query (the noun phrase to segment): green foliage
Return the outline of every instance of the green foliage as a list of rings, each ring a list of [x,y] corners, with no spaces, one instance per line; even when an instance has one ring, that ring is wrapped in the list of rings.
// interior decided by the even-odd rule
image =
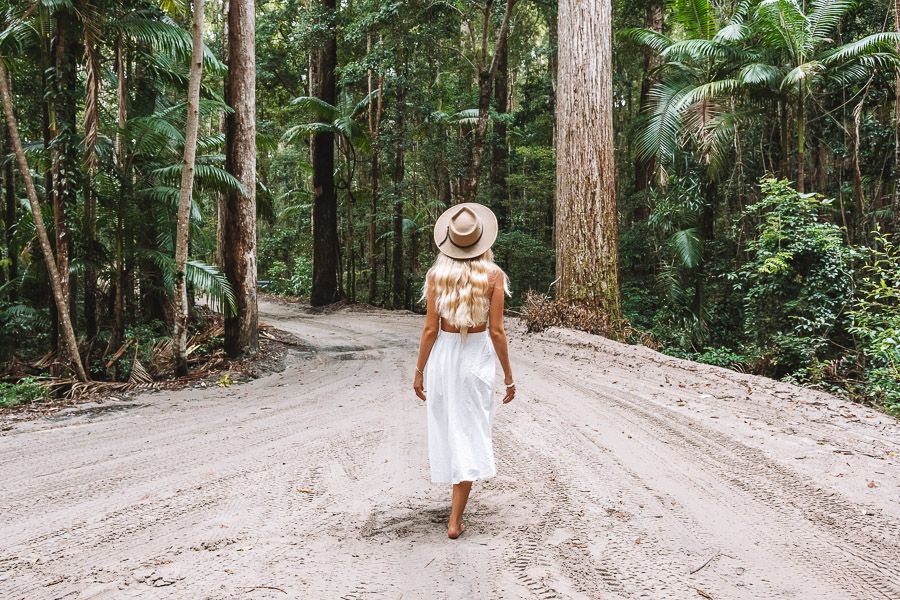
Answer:
[[[291,266],[279,260],[275,260],[270,263],[266,272],[266,276],[271,281],[265,290],[274,294],[303,297],[308,297],[310,293],[312,284],[312,262],[302,254],[294,258]]]
[[[876,244],[870,251],[860,279],[857,298],[849,313],[851,320],[850,331],[856,339],[860,353],[863,381],[858,391],[895,412],[900,412],[900,249],[895,242],[896,234],[892,237],[878,233]]]
[[[540,240],[518,231],[500,233],[494,247],[495,259],[506,272],[510,280],[510,287],[513,294],[513,304],[520,303],[526,291],[532,290],[542,293],[548,292],[553,279],[555,254],[552,248]]]
[[[37,383],[35,379],[30,377],[21,378],[17,383],[10,383],[0,382],[0,408],[10,408],[21,404],[37,402],[44,399],[47,394],[46,388]]]
[[[820,217],[830,208],[830,201],[824,200],[817,194],[800,194],[787,181],[768,178],[761,181],[761,200],[747,209],[743,218],[756,220],[756,236],[746,244],[751,259],[732,277],[736,290],[744,297],[744,331],[767,372],[776,375],[795,374],[800,380],[816,380],[822,362],[835,359],[839,343],[847,338],[846,311],[853,298],[853,262],[858,254],[845,240],[841,229]]]

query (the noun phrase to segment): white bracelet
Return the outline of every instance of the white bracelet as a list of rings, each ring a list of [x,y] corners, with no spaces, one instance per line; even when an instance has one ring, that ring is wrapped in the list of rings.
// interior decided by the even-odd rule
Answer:
[[[506,389],[509,389],[515,387],[515,383],[511,383],[509,384],[505,384]]]

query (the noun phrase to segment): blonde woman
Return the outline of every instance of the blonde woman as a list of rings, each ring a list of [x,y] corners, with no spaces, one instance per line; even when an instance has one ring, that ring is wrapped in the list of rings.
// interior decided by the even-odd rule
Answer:
[[[448,537],[455,539],[464,532],[463,514],[473,482],[496,475],[491,435],[492,423],[496,404],[493,398],[497,359],[503,369],[505,386],[504,404],[512,401],[516,393],[509,357],[503,319],[504,297],[509,292],[505,273],[493,262],[491,247],[497,237],[498,227],[496,217],[490,209],[477,203],[463,203],[450,208],[439,217],[434,228],[434,239],[440,253],[427,275],[423,291],[427,313],[422,333],[413,387],[417,395],[427,406],[428,450],[432,482],[453,484],[451,513],[448,524]]]

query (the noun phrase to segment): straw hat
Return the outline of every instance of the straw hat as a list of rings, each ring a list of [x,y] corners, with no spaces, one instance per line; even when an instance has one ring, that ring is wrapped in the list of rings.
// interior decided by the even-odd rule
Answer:
[[[443,254],[456,259],[467,259],[474,258],[482,254],[490,248],[496,239],[498,232],[498,224],[495,214],[487,207],[478,203],[461,203],[448,209],[437,219],[434,229],[434,240],[438,248]]]

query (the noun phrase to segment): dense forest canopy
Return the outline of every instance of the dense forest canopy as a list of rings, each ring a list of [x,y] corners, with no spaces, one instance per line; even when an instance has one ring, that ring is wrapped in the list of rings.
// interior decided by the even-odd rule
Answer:
[[[438,213],[455,202],[480,201],[494,208],[501,226],[494,257],[511,277],[513,310],[523,310],[530,325],[567,324],[655,347],[669,354],[819,386],[894,410],[900,409],[900,253],[896,236],[900,214],[900,13],[890,0],[615,0],[575,19],[570,0],[261,0],[253,2],[206,1],[201,47],[192,46],[191,22],[202,0],[4,0],[0,44],[9,102],[0,142],[4,234],[0,294],[0,333],[7,376],[2,402],[13,403],[34,393],[31,376],[78,374],[66,331],[71,329],[87,379],[123,380],[169,376],[174,366],[167,356],[178,347],[179,282],[184,280],[188,336],[203,331],[224,313],[226,333],[203,338],[198,354],[219,343],[234,357],[256,349],[256,279],[262,292],[307,298],[315,305],[346,301],[417,310],[424,275],[434,255],[429,231]],[[590,217],[581,202],[592,193],[594,201],[599,255],[615,257],[601,285],[605,301],[587,302],[559,277],[577,240],[569,234]],[[40,222],[45,226],[55,268],[44,260]],[[191,74],[199,76],[199,102],[188,102]],[[17,155],[12,125],[18,128],[22,152]],[[31,195],[22,168],[35,182]]]

